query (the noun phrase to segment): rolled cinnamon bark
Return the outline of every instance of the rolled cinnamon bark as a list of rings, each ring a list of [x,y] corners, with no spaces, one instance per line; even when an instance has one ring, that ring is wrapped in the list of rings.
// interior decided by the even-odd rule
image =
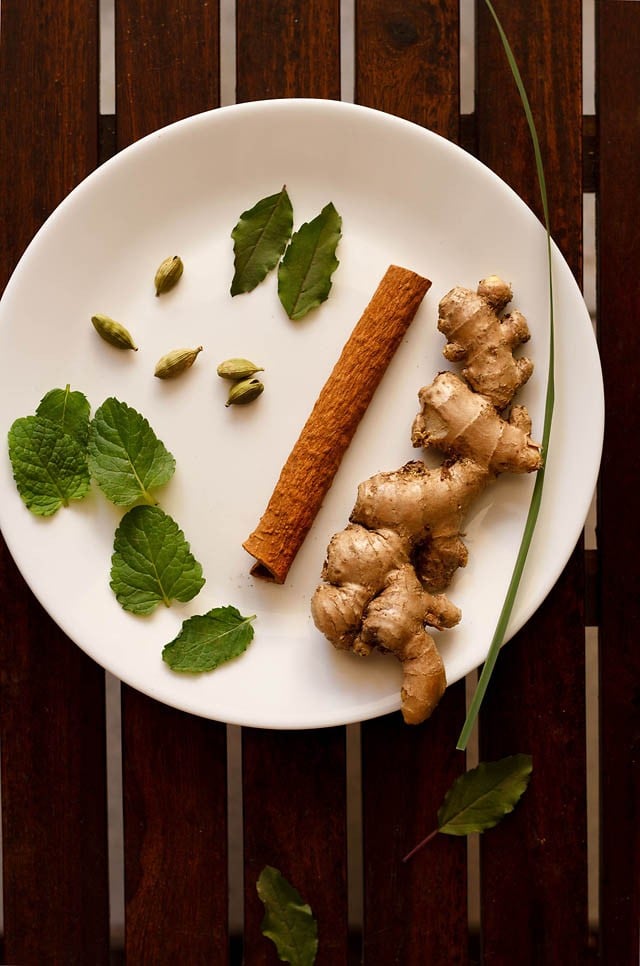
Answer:
[[[385,371],[431,285],[430,281],[407,269],[391,264],[343,349],[313,408],[284,466],[267,507],[257,527],[242,545],[257,560],[250,573],[282,584],[332,483],[344,455]]]

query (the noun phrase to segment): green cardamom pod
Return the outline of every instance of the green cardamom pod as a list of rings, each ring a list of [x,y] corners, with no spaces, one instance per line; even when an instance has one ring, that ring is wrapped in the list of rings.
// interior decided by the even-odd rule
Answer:
[[[200,346],[193,349],[176,349],[166,354],[159,359],[156,365],[154,373],[155,376],[162,379],[173,378],[191,367],[204,347]]]
[[[98,314],[92,316],[91,320],[97,332],[105,341],[118,348],[124,349],[138,350],[129,331],[120,323],[105,315]]]
[[[167,258],[162,262],[156,272],[154,281],[157,297],[167,292],[175,286],[183,274],[184,266],[180,257],[176,255]]]
[[[234,380],[243,380],[249,378],[259,371],[264,371],[262,367],[256,365],[252,362],[248,360],[239,358],[232,358],[220,363],[217,368],[217,374],[222,378]]]
[[[257,398],[264,391],[264,384],[258,379],[252,378],[236,382],[230,389],[226,405],[227,407],[231,405],[241,405],[249,403]]]

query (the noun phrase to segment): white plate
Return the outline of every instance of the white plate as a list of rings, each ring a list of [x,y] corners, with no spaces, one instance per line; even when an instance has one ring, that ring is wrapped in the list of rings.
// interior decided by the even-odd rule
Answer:
[[[245,104],[202,114],[151,134],[105,164],[73,191],[41,229],[18,266],[0,304],[0,424],[5,432],[16,417],[31,413],[47,390],[67,384],[86,393],[94,409],[112,394],[141,411],[177,459],[176,477],[157,495],[163,508],[180,523],[208,581],[196,600],[140,619],[121,610],[108,586],[113,533],[123,512],[108,504],[96,487],[86,500],[45,520],[28,513],[16,491],[6,450],[0,460],[0,525],[15,561],[46,610],[78,645],[117,677],[167,704],[228,723],[277,728],[319,727],[371,718],[399,707],[400,670],[394,658],[375,655],[367,661],[334,650],[315,629],[308,610],[330,536],[347,523],[359,482],[380,470],[396,468],[420,455],[409,443],[418,390],[445,366],[436,320],[438,299],[454,285],[475,286],[480,278],[495,272],[513,283],[515,307],[525,313],[533,333],[527,351],[537,368],[521,397],[533,415],[535,436],[541,433],[548,341],[548,303],[545,235],[539,223],[523,202],[488,169],[446,140],[400,119],[337,101],[284,100]],[[380,387],[284,587],[250,578],[251,559],[240,545],[258,522],[284,461],[344,343],[390,262],[403,265],[431,278],[434,283]],[[577,285],[562,257],[554,250],[557,328],[557,405],[542,510],[509,633],[514,633],[540,604],[563,568],[581,531],[596,480],[603,429],[602,382],[591,322]],[[289,321],[277,301],[275,273],[252,293],[230,298],[233,256],[229,234],[241,212],[286,183],[297,227],[332,200],[344,220],[330,300],[299,323]],[[477,504],[467,527],[469,566],[458,573],[448,593],[464,611],[461,625],[437,638],[452,683],[484,660],[517,551],[533,479],[501,478]],[[244,656],[206,676],[179,676],[161,661],[162,646],[176,635],[185,617],[226,603],[257,616],[254,642]],[[250,357],[264,366],[264,396],[247,408],[224,408],[227,386],[215,375],[216,364],[230,356]],[[171,348],[201,344],[205,347],[192,371],[166,384],[152,377],[155,361]],[[137,353],[121,353],[100,341],[88,320],[97,311],[125,322],[141,347]],[[178,288],[159,299],[154,297],[152,279],[159,261],[173,253],[181,254],[186,268]]]

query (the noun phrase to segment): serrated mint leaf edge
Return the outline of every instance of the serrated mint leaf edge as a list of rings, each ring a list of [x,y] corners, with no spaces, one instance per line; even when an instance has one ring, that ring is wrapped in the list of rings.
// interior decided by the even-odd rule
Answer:
[[[90,420],[90,404],[86,395],[79,390],[72,390],[69,383],[64,387],[55,387],[47,392],[40,401],[34,415],[49,419],[59,427],[61,431],[75,439],[82,448],[86,450],[88,439]],[[81,426],[82,432],[72,431],[65,423],[65,418],[70,402],[74,398],[84,404],[83,408],[86,413],[86,419],[83,413]],[[59,393],[64,396],[61,419],[54,419],[48,413],[51,403],[51,397]]]
[[[91,483],[84,450],[74,437],[64,432],[57,423],[43,416],[29,415],[14,420],[7,434],[9,455],[14,482],[24,505],[35,515],[46,517],[51,516],[63,507],[68,507],[71,501],[79,502],[89,494]],[[32,426],[39,425],[48,431],[57,443],[78,451],[72,456],[77,457],[77,471],[73,473],[76,483],[72,492],[67,493],[60,490],[58,481],[51,476],[51,483],[58,496],[46,494],[38,495],[37,490],[29,488],[25,481],[25,474],[19,472],[20,465],[12,454],[18,446],[16,428],[28,424]],[[47,473],[51,472],[44,461],[39,464]]]
[[[255,634],[252,622],[256,619],[256,615],[245,617],[232,604],[225,607],[214,608],[202,615],[194,615],[184,620],[180,630],[174,639],[165,645],[162,652],[162,658],[172,670],[178,673],[193,674],[208,673],[242,655],[251,643]],[[196,622],[204,624],[209,618],[213,624],[218,618],[221,611],[230,612],[235,612],[230,614],[237,622],[231,627],[218,634],[213,640],[213,633],[211,637],[210,646],[214,648],[232,634],[246,635],[246,640],[239,641],[237,648],[221,657],[212,657],[210,662],[201,666],[196,666],[196,661],[189,665],[183,652],[180,658],[181,664],[172,663],[171,658],[173,653],[183,645],[182,639],[186,629],[193,626]],[[192,644],[193,650],[202,649],[203,645],[196,642]]]
[[[155,432],[146,417],[132,406],[112,396],[107,398],[96,411],[90,423],[87,450],[90,473],[108,500],[117,506],[130,507],[139,500],[143,500],[146,504],[155,505],[156,501],[151,491],[168,483],[175,473],[176,459]],[[129,447],[123,443],[119,427],[104,416],[108,413],[112,415],[114,410],[137,420],[140,430],[154,447],[151,463],[143,480],[129,452]],[[113,444],[99,428],[102,422],[117,434],[118,442]],[[164,461],[166,457],[166,466],[164,470],[147,477],[156,461]],[[118,459],[123,465],[110,471],[104,463]],[[108,453],[98,447],[98,441],[106,448],[118,447],[119,452]]]
[[[141,616],[149,615],[163,602],[168,608],[174,601],[185,603],[195,598],[206,582],[201,565],[194,555],[181,527],[173,518],[158,506],[139,505],[130,508],[123,516],[114,534],[113,551],[111,559],[110,586],[118,602],[125,611]],[[190,572],[187,589],[180,591],[179,595],[172,593],[168,597],[158,575],[157,582],[160,593],[130,585],[130,590],[128,594],[120,586],[125,583],[124,578],[117,579],[116,568],[121,566],[142,577],[149,577],[148,573],[136,569],[131,565],[117,542],[126,540],[126,548],[132,549],[131,542],[128,538],[126,528],[133,525],[131,521],[142,516],[155,517],[163,523],[167,521],[174,528],[173,535],[184,550],[187,561],[191,563],[188,569],[184,567],[181,574],[174,582],[174,586]],[[147,597],[148,603],[127,606],[128,599],[136,594],[141,594]]]

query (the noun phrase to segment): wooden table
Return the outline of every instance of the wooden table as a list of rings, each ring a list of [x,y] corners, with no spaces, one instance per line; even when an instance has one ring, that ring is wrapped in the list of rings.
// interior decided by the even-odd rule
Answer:
[[[464,681],[451,687],[428,726],[408,730],[395,714],[360,728],[364,918],[361,935],[349,937],[348,912],[345,727],[298,733],[244,730],[242,740],[245,913],[244,954],[247,966],[278,961],[260,930],[262,915],[254,884],[265,863],[279,867],[312,905],[320,928],[319,964],[359,963],[361,947],[366,964],[578,964],[599,959],[610,966],[633,966],[638,960],[639,856],[640,566],[638,512],[640,396],[638,308],[640,304],[640,3],[596,0],[597,116],[582,116],[581,5],[577,0],[494,0],[522,70],[540,132],[549,188],[553,233],[577,278],[581,279],[583,194],[597,193],[598,330],[606,390],[607,426],[598,503],[598,550],[577,548],[546,602],[501,656],[480,721],[480,756],[487,760],[525,749],[535,757],[535,777],[519,808],[480,841],[480,943],[468,934],[466,841],[439,836],[417,860],[403,867],[399,859],[426,831],[449,784],[465,767],[465,756],[452,750],[466,704]],[[25,965],[106,963],[110,960],[107,848],[104,674],[43,614],[5,551],[1,554],[0,662],[4,894],[4,962]],[[155,128],[219,104],[219,10],[215,0],[116,0],[117,114],[100,117],[98,102],[98,0],[3,0],[0,45],[0,287],[42,221],[72,188],[104,159]],[[227,735],[225,725],[171,710],[123,686],[122,718],[126,925],[125,953],[128,964],[221,964],[230,962],[227,904]],[[540,211],[529,134],[494,25],[482,1],[477,8],[475,111],[460,115],[458,3],[451,0],[356,0],[355,100],[427,126],[474,152]],[[332,0],[236,0],[237,100],[300,96],[340,99],[340,2]],[[585,707],[585,625],[599,627],[600,905],[595,935],[588,928]]]

